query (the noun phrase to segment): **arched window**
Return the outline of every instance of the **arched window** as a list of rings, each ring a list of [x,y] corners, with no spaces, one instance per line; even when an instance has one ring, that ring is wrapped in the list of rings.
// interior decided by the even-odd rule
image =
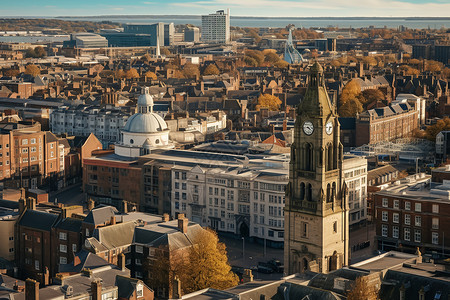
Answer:
[[[336,184],[334,181],[332,184],[332,197],[331,199],[333,202],[336,196]]]
[[[308,201],[312,201],[312,188],[311,184],[308,184],[307,187],[306,196]]]
[[[133,144],[134,142],[134,140],[132,139],[130,139],[130,144]]]
[[[326,199],[328,199],[325,201],[330,202],[331,200],[330,201],[331,197],[331,188],[329,182],[327,185]]]
[[[332,170],[333,168],[333,148],[332,144],[329,144],[327,148],[327,166],[328,170]]]
[[[305,196],[305,184],[302,182],[300,185],[300,200],[304,200]]]
[[[313,171],[313,147],[311,144],[307,143],[305,147],[305,163],[304,161],[306,171]]]

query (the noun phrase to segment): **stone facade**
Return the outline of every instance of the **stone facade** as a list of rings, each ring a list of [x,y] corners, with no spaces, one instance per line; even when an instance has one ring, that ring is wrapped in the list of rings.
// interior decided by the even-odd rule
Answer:
[[[346,192],[347,188],[342,178],[343,148],[340,142],[340,125],[337,118],[336,109],[330,102],[324,83],[323,68],[316,62],[310,69],[309,85],[304,98],[298,108],[295,129],[294,141],[291,149],[290,178],[286,193],[285,220],[285,269],[288,274],[302,272],[308,270],[326,273],[348,264],[348,204],[346,200]]]

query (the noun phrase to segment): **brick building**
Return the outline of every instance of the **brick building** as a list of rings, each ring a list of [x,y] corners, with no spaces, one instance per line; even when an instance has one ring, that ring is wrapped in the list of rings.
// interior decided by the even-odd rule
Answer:
[[[419,246],[422,253],[433,253],[437,255],[448,253],[450,249],[450,241],[444,237],[450,235],[450,202],[449,200],[450,188],[449,182],[445,182],[441,185],[431,185],[429,176],[418,175],[408,177],[404,179],[399,183],[395,183],[378,192],[374,193],[376,236],[378,243],[378,248],[383,251],[390,250],[399,250],[414,253]]]
[[[8,187],[17,188],[21,187],[28,188],[35,188],[47,183],[56,185],[55,188],[64,186],[64,171],[65,167],[64,158],[69,152],[68,144],[64,142],[64,139],[60,139],[50,132],[41,131],[41,125],[38,123],[20,122],[9,122],[0,125],[0,180]]]
[[[385,107],[372,109],[359,114],[356,119],[356,146],[360,146],[366,144],[372,144],[394,140],[400,138],[411,136],[413,130],[418,128],[418,111],[407,103],[401,103],[399,104],[393,104]]]

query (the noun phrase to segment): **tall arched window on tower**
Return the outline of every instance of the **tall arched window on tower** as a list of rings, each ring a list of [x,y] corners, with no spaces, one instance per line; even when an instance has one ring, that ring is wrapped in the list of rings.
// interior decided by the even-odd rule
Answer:
[[[308,183],[306,191],[306,196],[308,201],[312,201],[312,187],[310,183]]]
[[[332,144],[329,144],[327,148],[327,170],[332,170],[333,168],[333,148]]]
[[[329,182],[327,185],[326,200],[328,202],[332,201],[330,200],[331,198],[331,188]]]
[[[333,182],[332,187],[332,192],[331,201],[335,201],[334,200],[336,196],[336,184],[337,183]]]
[[[305,184],[302,182],[300,185],[300,200],[304,200],[305,196]]]
[[[305,166],[305,170],[309,171],[313,171],[313,146],[309,143],[308,142],[305,146],[305,163],[304,161]]]

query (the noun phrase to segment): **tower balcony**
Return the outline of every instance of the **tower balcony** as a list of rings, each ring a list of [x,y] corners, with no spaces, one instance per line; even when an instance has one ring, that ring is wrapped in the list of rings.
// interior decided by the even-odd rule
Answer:
[[[314,202],[305,200],[293,199],[293,201],[291,203],[291,210],[304,211],[308,211],[313,212],[317,211],[317,202]]]

